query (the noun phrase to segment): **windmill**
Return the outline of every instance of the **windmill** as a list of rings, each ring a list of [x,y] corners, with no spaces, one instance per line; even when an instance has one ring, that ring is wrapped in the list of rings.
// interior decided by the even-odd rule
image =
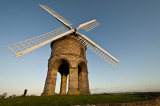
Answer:
[[[111,67],[116,68],[117,64],[119,61],[110,54],[103,49],[83,34],[76,32],[81,29],[82,29],[86,31],[87,32],[98,26],[99,24],[95,19],[80,25],[75,29],[71,28],[72,23],[50,8],[48,6],[44,5],[40,5],[40,8],[41,7],[47,11],[63,24],[67,27],[67,29],[63,27],[59,28],[55,30],[39,36],[8,46],[9,50],[13,53],[14,53],[16,57],[19,57],[40,47],[46,44],[51,42],[51,49],[52,49],[50,58],[48,62],[48,71],[44,89],[42,95],[53,95],[55,94],[55,90],[57,75],[58,71],[61,75],[61,88],[60,93],[62,94],[66,94],[67,76],[68,74],[69,76],[69,81],[68,94],[88,94],[90,93],[89,89],[88,72],[87,67],[86,52],[85,54],[86,49],[88,49],[98,56],[100,58],[105,62],[111,66]]]

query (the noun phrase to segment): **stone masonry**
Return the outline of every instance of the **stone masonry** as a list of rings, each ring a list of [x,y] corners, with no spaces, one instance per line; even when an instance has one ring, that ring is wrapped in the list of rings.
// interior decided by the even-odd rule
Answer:
[[[51,43],[51,48],[52,50],[50,58],[48,61],[48,71],[44,89],[42,95],[55,95],[55,89],[56,85],[57,73],[58,71],[61,75],[61,83],[60,94],[68,94],[72,95],[83,94],[90,94],[89,88],[88,73],[87,67],[86,52],[86,46],[82,45],[78,40],[77,42],[77,37],[73,35],[69,36],[67,36],[57,40]],[[69,80],[68,93],[66,92],[67,82],[67,77],[69,74]]]

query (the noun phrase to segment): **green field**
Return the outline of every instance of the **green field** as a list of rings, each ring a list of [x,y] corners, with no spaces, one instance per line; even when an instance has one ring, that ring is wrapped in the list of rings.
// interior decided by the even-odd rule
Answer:
[[[12,98],[0,99],[0,105],[3,106],[13,105],[24,106],[50,106],[48,105],[57,106],[61,106],[76,105],[93,104],[98,104],[115,103],[121,103],[137,101],[141,101],[151,99],[154,97],[147,97],[135,95],[102,95],[98,94],[96,95],[63,95],[45,96],[29,96],[24,98],[22,97]]]

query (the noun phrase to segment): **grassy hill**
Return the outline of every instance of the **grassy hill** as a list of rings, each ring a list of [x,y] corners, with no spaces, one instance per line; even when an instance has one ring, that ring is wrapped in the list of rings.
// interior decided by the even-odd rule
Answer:
[[[122,103],[126,102],[141,101],[151,99],[154,97],[148,97],[136,95],[108,95],[96,94],[94,95],[63,95],[45,96],[34,96],[22,97],[12,98],[0,99],[0,106],[8,106],[12,105],[27,106],[50,106],[48,105],[57,106],[62,106],[77,105],[94,104],[98,104],[115,103]]]

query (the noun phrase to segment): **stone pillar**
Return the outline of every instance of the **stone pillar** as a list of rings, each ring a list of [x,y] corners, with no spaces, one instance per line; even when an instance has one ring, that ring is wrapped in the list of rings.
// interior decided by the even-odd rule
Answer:
[[[66,90],[67,82],[67,75],[63,74],[61,76],[61,86],[60,93],[61,95],[66,94]]]
[[[69,72],[69,83],[68,94],[72,95],[76,95],[81,93],[78,91],[78,68],[74,67],[70,67]]]
[[[42,94],[43,95],[55,95],[55,90],[57,75],[57,70],[55,69],[51,69],[53,70],[48,70],[47,76],[45,84],[44,90]]]
[[[89,86],[88,73],[89,72],[82,72],[82,87],[83,87],[81,91],[81,94],[90,94]]]

